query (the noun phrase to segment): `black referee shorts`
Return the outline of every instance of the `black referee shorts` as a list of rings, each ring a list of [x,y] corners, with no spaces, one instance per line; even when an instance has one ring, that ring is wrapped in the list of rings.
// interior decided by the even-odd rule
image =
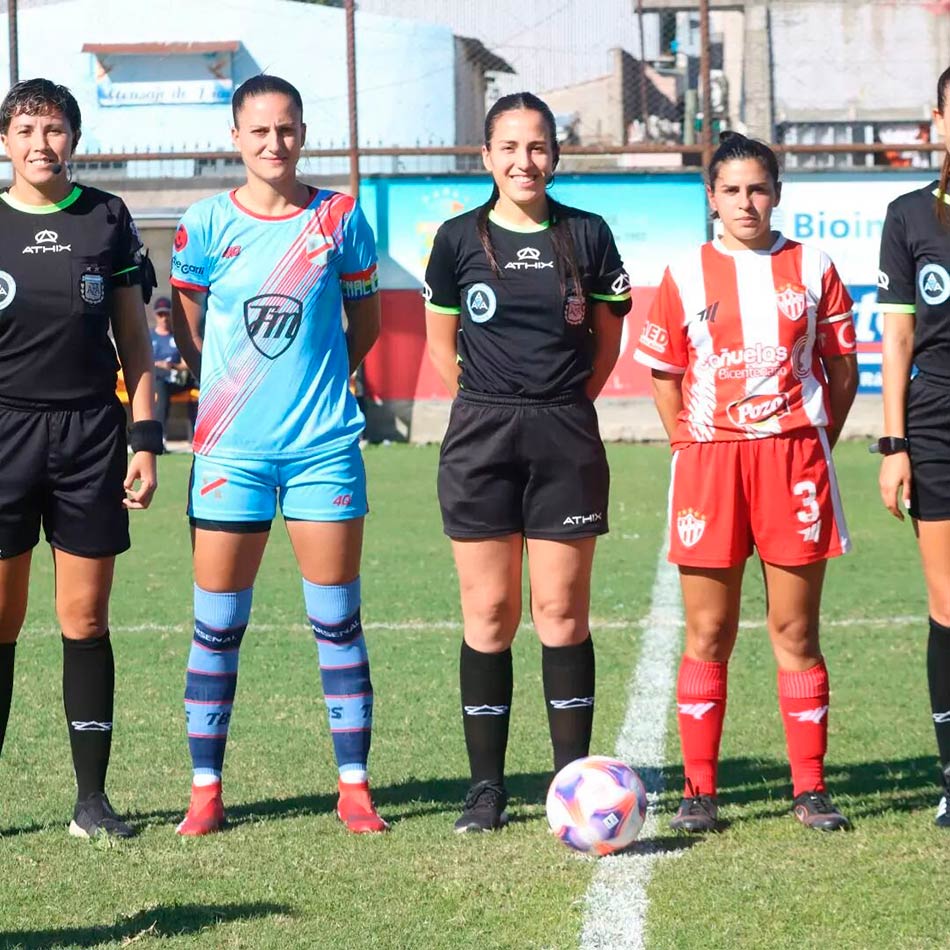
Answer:
[[[609,470],[593,404],[585,396],[575,394],[544,402],[516,397],[490,396],[460,392],[452,407],[448,428],[441,448],[438,478],[438,491],[445,534],[454,539],[484,539],[516,533],[535,539],[569,540],[604,534],[608,529]]]
[[[123,406],[116,400],[108,404],[84,409],[29,410],[0,405],[0,559],[15,557],[33,548],[38,542],[41,521],[48,541],[55,548],[84,557],[108,557],[130,548],[127,510],[123,507],[125,474],[127,469],[126,422]]]
[[[910,515],[914,518],[925,521],[950,520],[950,379],[945,382],[935,377],[920,374],[911,381],[908,392],[906,427],[912,471]]]

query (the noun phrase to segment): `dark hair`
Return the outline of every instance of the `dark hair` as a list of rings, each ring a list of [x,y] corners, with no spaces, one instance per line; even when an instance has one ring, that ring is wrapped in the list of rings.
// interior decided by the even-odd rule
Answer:
[[[720,134],[720,143],[713,155],[707,170],[707,178],[710,189],[714,189],[721,165],[728,161],[739,160],[757,160],[767,172],[776,188],[779,184],[780,172],[778,160],[775,153],[763,142],[749,138],[735,131],[726,131]]]
[[[950,151],[945,151],[938,185],[936,201],[936,214],[939,222],[945,227],[950,226],[950,208],[946,205],[945,197],[950,186]],[[943,115],[946,106],[948,89],[950,89],[950,66],[941,73],[937,83],[937,110]]]
[[[232,114],[235,127],[238,127],[238,115],[242,108],[246,99],[270,93],[277,93],[286,95],[295,105],[300,115],[301,121],[303,116],[303,105],[301,96],[297,88],[287,81],[277,76],[261,73],[246,80],[234,92],[232,98]]]
[[[11,87],[0,105],[0,134],[7,135],[12,119],[21,114],[33,116],[48,115],[58,110],[65,117],[73,133],[73,148],[78,141],[81,131],[81,113],[78,103],[68,88],[43,78],[35,78],[18,82]]]
[[[530,92],[521,92],[503,96],[495,102],[486,115],[484,126],[484,143],[486,148],[490,148],[496,122],[502,114],[512,111],[525,110],[537,112],[543,120],[550,143],[553,159],[553,169],[557,167],[560,153],[556,132],[556,123],[552,111],[544,101]],[[565,289],[565,277],[569,276],[573,282],[575,294],[582,295],[582,287],[573,239],[562,205],[548,197],[549,216],[552,240],[562,293]],[[489,213],[501,195],[495,183],[488,201],[479,208],[476,217],[477,233],[492,270],[498,278],[502,276],[494,251],[488,226]],[[547,185],[554,181],[553,174]]]
[[[778,160],[774,152],[764,142],[746,137],[740,133],[730,130],[720,133],[720,142],[710,161],[707,171],[707,180],[710,191],[714,190],[721,166],[727,162],[737,160],[757,160],[768,174],[777,190],[780,184],[780,172]],[[718,217],[718,212],[712,211],[713,220]]]

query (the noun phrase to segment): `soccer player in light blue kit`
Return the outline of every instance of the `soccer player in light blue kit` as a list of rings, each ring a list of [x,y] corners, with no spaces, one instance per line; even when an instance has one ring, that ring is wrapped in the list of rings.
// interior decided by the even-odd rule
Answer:
[[[300,92],[279,77],[260,75],[247,80],[233,95],[233,138],[246,167],[247,182],[234,191],[199,201],[186,212],[176,232],[172,262],[175,334],[182,355],[201,382],[189,505],[193,533],[195,625],[184,690],[188,740],[194,770],[190,808],[177,830],[182,836],[217,832],[225,822],[220,780],[237,679],[239,649],[250,616],[252,591],[278,500],[303,577],[304,599],[314,636],[339,772],[338,816],[352,832],[380,832],[388,827],[373,807],[367,781],[367,762],[372,726],[373,694],[360,616],[360,558],[367,501],[364,469],[358,443],[365,421],[347,384],[350,376],[376,340],[380,323],[374,236],[353,197],[309,187],[296,178],[296,166],[305,137]],[[344,334],[340,306],[348,319]]]

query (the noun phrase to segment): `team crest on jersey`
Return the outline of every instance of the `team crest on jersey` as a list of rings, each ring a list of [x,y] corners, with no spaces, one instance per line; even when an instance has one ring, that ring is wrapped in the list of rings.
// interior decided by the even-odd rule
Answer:
[[[583,324],[586,317],[586,302],[583,297],[569,296],[565,299],[564,316],[566,321],[569,325],[576,326]]]
[[[478,283],[471,286],[467,292],[466,303],[472,321],[476,323],[484,323],[488,321],[494,316],[497,306],[497,302],[493,289],[486,284]]]
[[[16,283],[12,275],[4,271],[0,270],[0,312],[14,302],[13,301],[16,295]]]
[[[81,275],[79,285],[80,295],[83,301],[89,305],[94,306],[102,303],[105,298],[105,280],[103,275],[96,270],[91,269],[86,271]]]
[[[248,299],[244,305],[244,314],[245,326],[250,340],[257,350],[268,359],[275,359],[284,353],[296,339],[301,325],[303,308],[302,302],[295,298],[280,294],[267,294]]]
[[[938,264],[930,263],[922,267],[918,275],[918,285],[921,295],[927,304],[934,306],[944,303],[950,296],[950,275],[944,267]]]
[[[703,536],[706,526],[706,516],[691,508],[678,511],[676,521],[677,532],[683,545],[688,548],[695,546]]]
[[[776,290],[776,303],[781,313],[789,320],[797,321],[805,314],[807,307],[805,288],[800,285],[788,283],[780,290]]]
[[[174,236],[174,240],[173,244],[175,252],[179,252],[184,249],[188,242],[188,236],[186,228],[183,224],[179,224]]]

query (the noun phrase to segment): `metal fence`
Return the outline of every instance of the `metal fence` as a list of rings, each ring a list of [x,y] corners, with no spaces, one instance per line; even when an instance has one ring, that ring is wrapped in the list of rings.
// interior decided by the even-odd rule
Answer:
[[[498,95],[527,89],[540,95],[554,111],[564,172],[675,169],[701,165],[723,129],[736,128],[777,144],[789,168],[931,167],[942,158],[930,116],[936,78],[950,60],[950,2],[906,0],[394,0],[347,0],[301,3],[297,12],[302,36],[321,26],[320,55],[269,62],[267,70],[292,75],[304,94],[309,139],[301,170],[311,177],[479,171],[485,112]],[[175,120],[161,122],[162,148],[138,134],[138,141],[108,139],[103,108],[86,115],[87,139],[100,143],[91,154],[77,155],[76,170],[85,180],[226,179],[240,175],[240,163],[226,140],[226,107],[205,142],[177,133]],[[249,25],[227,60],[233,87],[263,67],[256,51],[259,38]],[[122,72],[117,48],[85,44],[83,56],[94,57],[99,84]],[[152,43],[172,51],[151,61],[158,78],[186,43]],[[21,0],[19,44],[30,44],[30,0]],[[275,25],[294,3],[274,4]],[[196,45],[210,38],[195,34]]]

